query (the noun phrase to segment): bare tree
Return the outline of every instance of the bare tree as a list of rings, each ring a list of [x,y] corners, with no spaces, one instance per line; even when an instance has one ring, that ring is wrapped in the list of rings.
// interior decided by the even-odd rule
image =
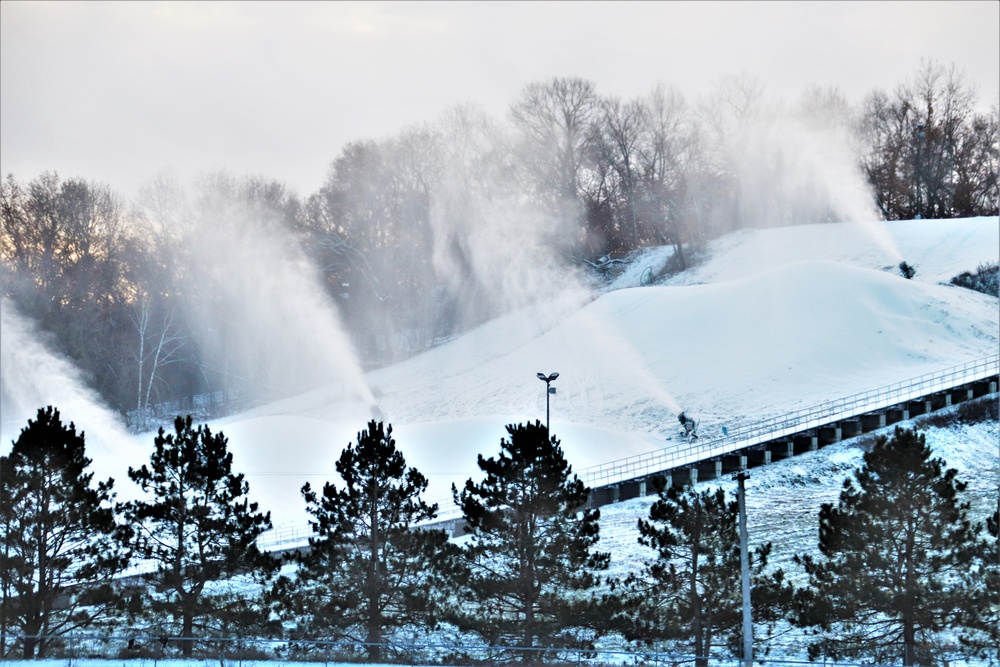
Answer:
[[[758,80],[746,74],[724,77],[716,83],[713,93],[699,108],[699,114],[706,132],[708,143],[706,147],[711,158],[710,180],[724,185],[709,196],[730,198],[734,215],[730,226],[741,229],[760,216],[757,210],[759,200],[757,187],[767,169],[764,156],[752,148],[751,143],[755,122],[764,113],[764,88]]]
[[[52,334],[63,351],[94,380],[95,388],[113,405],[124,406],[124,387],[119,380],[127,364],[125,339],[128,303],[134,285],[133,264],[135,241],[132,225],[132,213],[109,187],[79,179],[60,180],[55,173],[47,173],[26,184],[20,184],[10,175],[3,184],[2,209],[2,243],[5,270],[12,279],[4,287],[24,313],[38,322],[42,329]]]
[[[432,264],[433,243],[430,216],[432,194],[440,171],[440,134],[434,129],[417,127],[383,141],[359,141],[348,145],[334,162],[323,187],[305,206],[311,244],[337,297],[361,355],[372,360],[384,360],[424,347],[431,338],[426,313],[432,302],[434,272]]]
[[[163,312],[153,304],[153,299],[147,294],[143,294],[135,305],[131,319],[138,335],[138,349],[134,354],[137,367],[138,384],[136,410],[149,409],[152,391],[162,369],[166,366],[181,361],[180,351],[186,345],[187,337],[175,322],[175,309],[171,306]]]
[[[595,128],[594,143],[600,158],[610,169],[623,213],[620,217],[630,231],[630,248],[636,248],[648,240],[647,229],[640,230],[640,224],[637,199],[641,196],[641,184],[642,174],[638,163],[641,145],[649,123],[649,109],[640,98],[625,103],[619,97],[607,97],[600,103],[600,121]]]
[[[647,98],[648,116],[648,133],[640,152],[640,158],[645,186],[644,204],[654,222],[654,229],[659,241],[673,246],[680,270],[686,267],[684,244],[691,241],[698,224],[689,185],[693,175],[694,153],[698,145],[697,129],[694,125],[685,101],[678,91],[657,85]]]
[[[861,163],[875,192],[877,202],[883,214],[889,219],[932,218],[993,214],[997,209],[997,113],[976,114],[977,93],[958,69],[925,60],[909,80],[897,86],[892,95],[877,89],[867,96],[860,121],[860,128],[869,149],[861,156]]]
[[[579,78],[553,78],[543,82],[528,84],[511,107],[510,114],[516,129],[522,138],[519,159],[535,187],[536,196],[559,214],[574,219],[579,219],[578,195],[580,191],[579,177],[587,149],[593,137],[591,125],[598,112],[599,100],[593,83]]]

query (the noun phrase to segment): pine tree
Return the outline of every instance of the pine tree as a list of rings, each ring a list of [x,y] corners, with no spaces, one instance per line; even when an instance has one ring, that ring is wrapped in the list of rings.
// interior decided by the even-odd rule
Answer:
[[[1000,508],[986,519],[986,537],[981,544],[982,554],[982,572],[976,571],[970,572],[970,585],[978,590],[984,601],[983,607],[977,609],[971,609],[965,624],[971,631],[961,637],[962,643],[969,648],[972,654],[982,658],[990,658],[1000,663]],[[1000,494],[997,502],[1000,504]]]
[[[271,527],[270,514],[259,513],[257,504],[247,501],[248,487],[243,475],[232,473],[232,454],[227,450],[228,440],[222,433],[212,434],[207,424],[193,428],[192,418],[175,418],[174,433],[167,435],[161,427],[155,439],[149,467],[129,468],[129,476],[153,500],[131,502],[126,505],[126,516],[137,532],[136,551],[141,558],[157,562],[159,568],[150,577],[156,594],[149,600],[153,613],[167,613],[180,621],[181,646],[185,657],[191,656],[196,622],[218,620],[232,601],[225,597],[215,598],[205,590],[208,584],[243,575],[261,581],[277,568],[277,560],[258,551],[256,538]]]
[[[970,573],[982,573],[979,528],[968,520],[969,504],[959,498],[967,485],[957,479],[957,470],[944,468],[944,461],[932,457],[923,434],[897,427],[891,439],[881,435],[864,458],[864,466],[856,473],[856,481],[846,480],[838,505],[824,504],[819,512],[819,560],[806,555],[795,558],[809,575],[810,588],[797,592],[797,624],[819,628],[819,638],[810,646],[810,656],[825,655],[833,659],[863,657],[885,662],[902,659],[904,665],[925,664],[939,632],[958,629],[969,617],[982,617],[985,600],[980,587],[968,584]]]
[[[114,609],[119,599],[109,581],[128,566],[129,556],[126,546],[130,531],[116,523],[113,503],[113,479],[91,486],[94,474],[86,471],[92,461],[85,456],[85,438],[72,424],[63,425],[59,411],[51,407],[38,410],[36,420],[29,420],[7,457],[0,457],[0,527],[2,542],[0,557],[3,597],[0,618],[5,635],[8,628],[18,628],[24,636],[22,647],[24,659],[43,658],[56,636],[92,625]]]
[[[429,505],[419,497],[427,490],[427,480],[416,468],[408,467],[392,436],[392,427],[373,420],[357,437],[357,444],[346,447],[335,466],[344,484],[339,488],[327,482],[319,494],[307,483],[302,489],[315,533],[308,550],[293,557],[300,566],[294,579],[281,578],[272,593],[285,615],[298,624],[297,634],[365,642],[370,660],[381,659],[381,646],[397,628],[436,628],[439,612],[450,591],[445,582],[457,556],[444,531],[419,528],[416,524],[436,517],[437,505]]]
[[[502,439],[499,458],[478,457],[478,466],[486,476],[478,485],[469,478],[460,494],[453,485],[453,497],[462,510],[471,538],[464,549],[471,568],[466,587],[468,610],[456,618],[460,628],[476,632],[491,644],[518,646],[526,663],[540,658],[530,650],[536,647],[555,647],[570,640],[565,631],[587,615],[592,603],[584,594],[600,582],[596,572],[608,568],[610,554],[591,551],[599,539],[599,511],[585,508],[590,490],[573,474],[556,437],[549,437],[548,429],[538,421],[532,424],[506,426],[510,440]]]
[[[741,569],[737,501],[727,501],[723,489],[701,491],[664,486],[662,480],[657,480],[659,498],[651,507],[649,520],[639,520],[640,544],[656,550],[657,560],[645,563],[642,571],[625,579],[622,595],[625,601],[621,627],[627,638],[651,642],[655,640],[677,640],[687,644],[696,657],[696,665],[707,665],[710,648],[725,640],[735,652],[742,643],[742,600],[740,574]],[[786,591],[781,570],[769,575],[763,574],[771,548],[769,543],[756,548],[751,563],[754,617],[758,621],[773,621],[780,612],[776,605]]]
[[[986,542],[984,559],[986,568],[986,593],[988,609],[987,621],[996,650],[996,657],[1000,661],[1000,508],[999,508],[987,522],[988,532],[991,538]],[[1000,505],[1000,496],[998,496],[998,505]]]

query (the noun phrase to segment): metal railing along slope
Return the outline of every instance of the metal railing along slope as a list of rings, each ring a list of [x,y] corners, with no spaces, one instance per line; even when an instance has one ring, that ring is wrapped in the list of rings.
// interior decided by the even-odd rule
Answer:
[[[580,470],[578,474],[584,483],[594,488],[690,465],[807,430],[826,426],[842,420],[860,416],[997,375],[1000,370],[1000,354],[987,357],[943,370],[823,403],[772,418],[734,427],[726,436],[696,441],[624,458]]]

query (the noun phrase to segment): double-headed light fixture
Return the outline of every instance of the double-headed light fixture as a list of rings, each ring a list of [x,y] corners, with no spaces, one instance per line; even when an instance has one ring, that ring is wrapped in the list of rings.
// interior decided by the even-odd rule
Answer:
[[[541,380],[546,383],[546,426],[547,434],[549,431],[549,420],[550,412],[549,395],[556,393],[556,388],[551,386],[551,383],[559,377],[559,372],[554,372],[547,376],[540,372],[535,375]]]

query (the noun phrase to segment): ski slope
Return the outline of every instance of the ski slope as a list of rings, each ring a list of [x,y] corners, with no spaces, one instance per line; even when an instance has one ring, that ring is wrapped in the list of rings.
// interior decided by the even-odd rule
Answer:
[[[307,517],[299,490],[304,483],[337,482],[334,461],[372,417],[390,422],[405,459],[429,478],[428,498],[448,510],[451,486],[478,476],[477,455],[496,456],[506,423],[546,419],[546,393],[534,374],[560,372],[550,399],[552,427],[575,470],[675,445],[679,411],[698,418],[702,435],[937,371],[995,353],[1000,345],[1000,310],[998,299],[947,284],[954,275],[1000,259],[1000,219],[975,219],[815,225],[737,232],[710,243],[697,266],[648,286],[643,278],[657,274],[670,255],[670,248],[651,248],[635,257],[620,275],[595,287],[569,283],[559,300],[522,308],[405,362],[365,375],[375,404],[350,397],[341,381],[210,424],[228,436],[236,470],[246,473],[252,497],[271,514],[277,530],[305,530]],[[131,436],[111,432],[106,413],[72,409],[74,397],[59,396],[56,386],[51,397],[31,397],[33,406],[53,402],[85,432],[97,479],[114,476],[120,500],[137,494],[125,472],[149,459],[154,434]],[[36,356],[4,348],[5,371]],[[904,280],[896,269],[902,259],[917,268],[914,280]],[[4,421],[6,443],[16,436]]]
[[[298,490],[304,482],[337,481],[333,462],[373,415],[392,423],[399,449],[429,480],[428,499],[448,506],[451,486],[477,476],[476,455],[495,456],[506,423],[545,419],[545,391],[535,372],[560,372],[550,404],[553,433],[560,438],[569,461],[578,470],[618,458],[672,446],[681,409],[701,420],[701,433],[712,433],[726,426],[773,416],[994,354],[1000,344],[1000,309],[996,298],[946,284],[953,275],[999,259],[1000,220],[983,219],[895,222],[876,225],[829,224],[737,233],[712,243],[705,262],[656,286],[636,286],[645,269],[665,260],[669,249],[653,249],[640,256],[608,288],[583,303],[570,297],[541,313],[528,307],[412,359],[367,375],[377,406],[340,400],[336,385],[216,423],[229,437],[237,468],[247,473],[252,492],[272,513],[276,526],[305,525],[304,509]],[[901,257],[918,269],[914,280],[903,279],[896,269]],[[554,312],[565,313],[557,323],[548,325]]]

